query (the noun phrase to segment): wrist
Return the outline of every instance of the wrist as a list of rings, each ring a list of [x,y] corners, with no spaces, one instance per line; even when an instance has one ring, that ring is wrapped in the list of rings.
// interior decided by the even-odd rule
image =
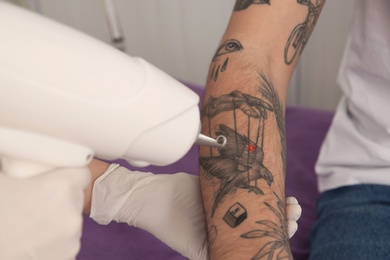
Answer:
[[[106,172],[106,171],[110,166],[110,164],[96,159],[94,159],[88,166],[89,169],[91,173],[91,179],[89,185],[85,188],[84,193],[84,203],[83,214],[88,216],[90,215],[93,186],[95,182],[100,176]]]

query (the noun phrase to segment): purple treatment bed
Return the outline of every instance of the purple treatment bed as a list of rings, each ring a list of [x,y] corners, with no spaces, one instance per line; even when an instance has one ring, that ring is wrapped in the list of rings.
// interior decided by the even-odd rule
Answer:
[[[331,122],[333,114],[329,112],[303,108],[287,107],[286,115],[287,162],[286,196],[296,196],[303,209],[302,215],[298,222],[299,228],[297,232],[291,240],[291,247],[295,260],[303,260],[308,259],[309,251],[309,234],[315,218],[315,205],[318,196],[316,178],[314,171],[314,167],[322,141]],[[174,251],[145,231],[124,224],[112,223],[106,226],[102,226],[96,223],[88,217],[84,217],[83,231],[80,250],[77,260],[149,260],[180,260],[187,259]],[[147,167],[141,171],[150,171],[157,174],[162,173],[168,173],[185,172],[196,175],[198,174],[198,156],[197,147],[193,147],[184,158],[172,165],[164,167]],[[190,84],[186,84],[201,96],[203,88]],[[120,159],[120,164],[131,169],[136,169]]]

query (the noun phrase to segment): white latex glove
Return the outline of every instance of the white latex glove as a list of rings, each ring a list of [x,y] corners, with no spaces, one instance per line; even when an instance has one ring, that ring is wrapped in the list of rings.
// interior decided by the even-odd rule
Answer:
[[[296,232],[298,228],[298,226],[297,222],[301,215],[302,211],[302,209],[298,202],[298,200],[294,197],[287,197],[286,200],[286,214],[288,223],[288,234],[290,239]]]
[[[49,260],[58,259],[70,260],[75,259],[80,247],[80,241],[82,229],[82,210],[84,202],[84,189],[90,181],[90,171],[86,168],[61,169],[28,178],[16,178],[8,176],[0,172],[0,259],[24,260],[29,259]]]
[[[207,260],[207,247],[204,216],[198,177],[184,173],[156,175],[151,173],[134,172],[117,165],[111,165],[104,174],[95,181],[92,193],[91,213],[90,217],[100,224],[107,224],[113,221],[124,222],[147,231],[181,254],[193,260]],[[299,217],[301,209],[296,199],[291,197],[287,201],[287,216],[289,220],[289,232],[290,238],[297,229],[296,221]]]

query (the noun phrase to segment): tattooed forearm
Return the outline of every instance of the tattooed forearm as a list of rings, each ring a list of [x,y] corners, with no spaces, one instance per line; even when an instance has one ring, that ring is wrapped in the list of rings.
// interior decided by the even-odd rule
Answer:
[[[249,239],[245,236],[252,236],[251,230],[256,230],[260,218],[265,223],[272,223],[285,231],[275,231],[280,235],[275,243],[273,236],[268,237],[264,236],[260,241],[266,248],[270,245],[276,257],[267,249],[268,259],[276,259],[290,255],[281,252],[281,248],[288,248],[288,238],[287,245],[281,245],[285,236],[281,232],[287,233],[286,222],[282,225],[274,224],[285,221],[285,212],[272,205],[281,205],[277,198],[284,196],[285,162],[284,104],[278,95],[278,91],[264,73],[260,72],[258,68],[250,69],[252,65],[257,67],[259,56],[253,56],[247,51],[257,50],[256,45],[245,45],[236,39],[228,38],[218,48],[212,60],[209,72],[207,89],[205,93],[202,111],[202,132],[211,137],[222,135],[226,137],[226,144],[222,147],[201,147],[199,160],[202,193],[207,223],[208,237],[211,250],[211,258],[235,259],[236,256],[247,258],[260,259],[265,250],[259,250],[257,240]],[[254,1],[237,1],[235,11],[247,9],[251,5],[270,5],[270,0],[258,0]],[[279,49],[283,51],[284,42],[280,42]],[[247,246],[242,247],[242,243]]]
[[[286,64],[290,65],[298,54],[300,56],[315,26],[319,16],[325,0],[297,0],[297,3],[308,6],[308,12],[306,18],[304,22],[296,26],[291,33],[287,41],[284,52],[284,58]]]
[[[275,180],[274,174],[265,163],[265,153],[269,153],[272,158],[278,150],[283,154],[280,158],[283,162],[283,173],[285,166],[285,155],[284,108],[277,92],[272,83],[264,74],[259,72],[257,82],[258,89],[253,88],[258,95],[247,94],[237,90],[215,97],[210,96],[203,104],[202,117],[207,119],[204,124],[204,129],[208,129],[210,136],[224,135],[227,140],[226,145],[221,148],[212,148],[208,154],[203,150],[200,159],[200,165],[203,172],[203,178],[214,190],[211,200],[210,208],[205,210],[211,214],[206,217],[213,219],[217,216],[231,229],[244,231],[246,227],[258,225],[274,228],[266,232],[262,229],[237,234],[237,239],[262,238],[270,234],[269,239],[259,242],[265,244],[252,259],[261,259],[267,255],[267,259],[283,259],[290,256],[286,223],[284,203],[274,191],[273,185]],[[265,208],[261,211],[251,206],[247,209],[244,192],[258,198]],[[262,215],[267,208],[276,216],[255,222],[249,220],[249,214]],[[265,138],[280,138],[280,148],[266,145]],[[209,236],[213,243],[217,240],[216,236],[217,226],[213,224],[208,228]],[[236,201],[229,205],[226,205],[235,194],[240,194],[238,198],[243,199],[244,203]],[[222,116],[227,124],[212,124],[214,120],[218,121]],[[277,207],[272,206],[274,199],[269,199],[271,195],[275,197]],[[276,130],[277,135],[269,135],[265,133],[273,132],[271,128]],[[282,177],[278,175],[278,181],[282,181]],[[271,169],[276,169],[273,164]],[[276,224],[279,220],[280,224]]]
[[[270,0],[237,0],[235,5],[234,7],[234,11],[240,11],[248,8],[250,5],[255,4],[266,4],[270,5]]]
[[[233,128],[220,124],[214,133],[207,133],[210,135],[222,135],[227,138],[227,142],[225,146],[218,149],[218,155],[214,157],[210,150],[210,157],[200,157],[200,164],[208,178],[216,178],[220,180],[220,185],[215,194],[211,215],[213,216],[217,208],[224,200],[227,194],[231,194],[235,192],[237,188],[246,189],[250,192],[264,195],[263,190],[258,187],[257,180],[264,179],[270,187],[274,179],[272,173],[263,165],[264,153],[264,124],[268,117],[268,112],[273,112],[275,116],[281,143],[281,159],[283,163],[283,174],[285,171],[285,149],[286,151],[284,124],[284,109],[279,97],[272,83],[260,72],[260,87],[259,91],[265,99],[272,103],[270,104],[259,98],[236,91],[221,96],[217,98],[211,97],[205,102],[202,115],[208,117],[210,126],[211,119],[222,113],[226,114],[230,113],[232,118]],[[237,110],[246,115],[248,127],[246,135],[239,133],[237,127]],[[256,125],[254,133],[251,133],[252,125]]]

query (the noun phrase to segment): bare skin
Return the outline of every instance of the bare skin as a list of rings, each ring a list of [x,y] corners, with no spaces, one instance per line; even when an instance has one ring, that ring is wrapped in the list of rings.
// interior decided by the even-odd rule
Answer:
[[[107,169],[111,165],[107,163],[96,159],[93,159],[91,163],[87,166],[91,172],[91,180],[88,186],[85,188],[84,193],[84,203],[83,214],[89,216],[90,214],[91,206],[92,192],[94,183]]]

